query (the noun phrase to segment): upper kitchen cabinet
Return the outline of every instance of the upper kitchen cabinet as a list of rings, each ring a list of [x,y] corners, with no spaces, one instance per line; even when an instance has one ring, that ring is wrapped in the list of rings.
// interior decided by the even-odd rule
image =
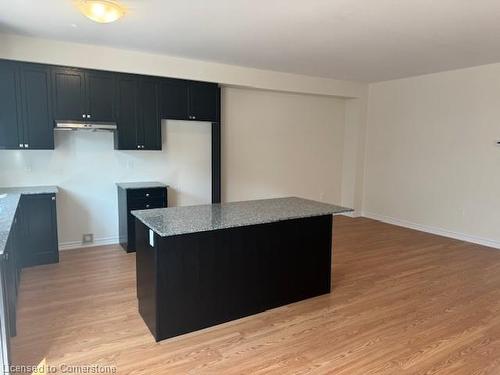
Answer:
[[[163,119],[183,120],[187,120],[189,116],[189,87],[187,81],[172,79],[162,79],[160,85],[161,116]]]
[[[8,61],[0,61],[0,118],[0,148],[5,149],[54,149],[53,123],[51,113],[49,69],[43,65],[24,63],[16,63]]]
[[[54,118],[58,120],[83,121],[110,122],[115,121],[115,75],[110,73],[72,68],[56,67],[52,69],[53,90]]]
[[[117,110],[116,115],[117,125],[117,129],[114,134],[115,139],[114,143],[115,149],[124,150],[133,150],[138,149],[137,135],[138,129],[137,123],[138,119],[138,107],[137,103],[138,99],[138,82],[135,76],[122,74],[117,77]]]
[[[159,81],[155,78],[141,77],[139,80],[139,85],[138,108],[139,112],[138,135],[138,143],[142,149],[153,150],[161,150],[162,146],[161,121],[159,107]]]
[[[19,106],[20,102],[18,82],[18,71],[16,66],[13,62],[0,60],[0,147],[2,149],[16,149],[20,147],[22,135],[22,125],[20,115],[20,110]]]
[[[87,119],[94,121],[111,122],[115,122],[115,99],[116,85],[115,74],[101,72],[89,71],[85,73],[86,94],[87,102]]]
[[[20,75],[23,131],[23,143],[21,148],[30,149],[54,149],[54,133],[53,129],[54,125],[52,114],[50,91],[50,71],[48,67],[44,65],[32,64],[22,64],[20,67]]]
[[[159,83],[156,78],[124,74],[117,77],[117,129],[115,133],[115,148],[121,150],[161,150],[161,123],[158,99]]]
[[[81,121],[86,119],[85,96],[85,89],[84,74],[82,70],[69,68],[61,68],[57,67],[52,69],[54,116],[55,120],[64,120]]]
[[[218,106],[219,104],[219,89],[218,84],[170,79],[162,79],[160,86],[161,114],[162,118],[168,119],[219,122]]]
[[[191,82],[189,86],[189,119],[199,121],[219,122],[218,108],[219,98],[219,89],[218,84],[198,82]]]

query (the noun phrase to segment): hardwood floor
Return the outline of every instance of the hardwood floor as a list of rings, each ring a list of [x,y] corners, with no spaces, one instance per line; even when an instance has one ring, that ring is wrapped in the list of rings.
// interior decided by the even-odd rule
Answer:
[[[37,267],[23,271],[20,293],[17,337],[12,340],[12,355],[15,364],[34,364],[45,358],[51,366],[86,364],[116,366],[116,374],[289,374],[500,374],[500,251],[360,218],[336,217],[334,221],[334,258],[333,293],[204,330],[156,343],[138,314],[135,293],[135,257],[114,246],[61,252],[61,264]]]

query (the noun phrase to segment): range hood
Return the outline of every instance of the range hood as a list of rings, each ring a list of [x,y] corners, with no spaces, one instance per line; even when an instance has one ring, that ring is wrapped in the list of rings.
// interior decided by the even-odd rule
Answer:
[[[117,129],[116,123],[112,122],[89,122],[71,121],[67,121],[57,120],[56,123],[55,130],[78,130],[101,131],[113,131]]]

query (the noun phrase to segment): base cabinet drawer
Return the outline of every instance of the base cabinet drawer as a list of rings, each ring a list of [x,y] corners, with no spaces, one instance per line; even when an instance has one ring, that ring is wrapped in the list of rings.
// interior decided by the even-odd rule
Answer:
[[[128,199],[132,201],[132,200],[151,199],[161,199],[165,200],[166,198],[166,189],[162,188],[149,188],[145,189],[128,189],[127,191]]]

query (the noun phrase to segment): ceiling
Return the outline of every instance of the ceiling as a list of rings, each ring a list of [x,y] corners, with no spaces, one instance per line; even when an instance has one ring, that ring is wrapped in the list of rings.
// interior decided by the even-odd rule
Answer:
[[[61,40],[103,45],[259,68],[333,78],[368,82],[385,80],[490,63],[500,61],[500,0],[209,0],[121,0],[128,10],[124,18],[113,24],[96,24],[78,13],[73,0],[0,0],[0,31]]]

